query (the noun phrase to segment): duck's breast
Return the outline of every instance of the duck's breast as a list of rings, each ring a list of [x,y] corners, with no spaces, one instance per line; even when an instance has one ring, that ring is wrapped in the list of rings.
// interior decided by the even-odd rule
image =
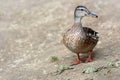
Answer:
[[[81,31],[80,31],[77,29],[78,30],[74,29],[70,29],[64,34],[63,41],[63,42],[68,49],[75,53],[78,53],[83,52],[82,46],[85,44],[83,44],[84,42],[84,37],[81,33]]]

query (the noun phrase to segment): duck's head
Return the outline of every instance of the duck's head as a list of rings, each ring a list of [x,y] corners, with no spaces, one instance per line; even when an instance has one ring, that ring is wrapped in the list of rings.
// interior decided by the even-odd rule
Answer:
[[[81,18],[85,16],[89,16],[97,18],[98,16],[95,14],[94,14],[88,10],[85,6],[77,6],[74,13],[74,17]]]

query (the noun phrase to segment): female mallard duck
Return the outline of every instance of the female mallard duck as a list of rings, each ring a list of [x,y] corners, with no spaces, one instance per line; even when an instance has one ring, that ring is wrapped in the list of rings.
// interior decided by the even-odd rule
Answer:
[[[86,62],[90,62],[92,61],[91,56],[92,58],[93,49],[96,45],[98,41],[99,36],[98,38],[97,34],[98,33],[90,28],[86,27],[82,27],[81,20],[84,16],[88,16],[95,17],[97,18],[98,16],[92,13],[84,6],[77,6],[74,12],[74,25],[64,34],[63,38],[63,42],[66,47],[73,52],[77,54],[77,61],[72,64],[74,65],[78,64],[82,62],[80,58],[79,53],[85,53],[89,52],[89,56],[88,57],[85,61]]]

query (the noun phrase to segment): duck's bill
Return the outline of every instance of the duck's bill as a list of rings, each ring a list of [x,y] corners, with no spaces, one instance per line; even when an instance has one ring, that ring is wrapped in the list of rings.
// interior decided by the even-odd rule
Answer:
[[[90,12],[89,11],[88,16],[94,17],[97,18],[99,17],[97,15]]]

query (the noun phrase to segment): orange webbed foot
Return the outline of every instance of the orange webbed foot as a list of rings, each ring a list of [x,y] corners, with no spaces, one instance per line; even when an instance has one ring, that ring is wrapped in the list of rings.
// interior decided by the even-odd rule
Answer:
[[[89,55],[87,59],[86,58],[85,62],[91,62],[92,60],[92,55],[93,51],[91,50],[89,53]]]
[[[82,63],[82,61],[75,61],[75,63],[74,61],[72,65],[76,65]]]
[[[87,63],[88,62],[92,62],[92,59],[90,58],[88,58],[84,61]]]
[[[77,61],[73,62],[74,63],[71,65],[76,65],[82,63],[81,59],[80,58],[79,54],[77,54]]]

